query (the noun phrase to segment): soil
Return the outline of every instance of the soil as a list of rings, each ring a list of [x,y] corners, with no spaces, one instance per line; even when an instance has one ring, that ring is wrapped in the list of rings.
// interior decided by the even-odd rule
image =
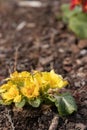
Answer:
[[[18,109],[13,106],[8,107],[0,105],[0,130],[51,130],[52,122],[57,122],[52,130],[87,130],[87,40],[82,40],[76,37],[67,27],[67,25],[62,22],[60,18],[62,14],[60,8],[63,3],[69,1],[69,0],[60,1],[56,0],[38,0],[43,2],[44,6],[36,8],[30,7],[21,7],[16,4],[20,1],[15,0],[11,1],[11,0],[2,1],[0,1],[0,84],[2,84],[5,77],[9,76],[9,74],[15,70],[21,71],[25,70],[30,71],[34,70],[47,71],[54,69],[56,73],[60,74],[70,82],[70,86],[66,88],[66,91],[70,91],[75,98],[76,102],[78,106],[78,111],[75,113],[67,117],[60,117],[55,107],[51,107],[46,105],[42,105],[41,107],[37,109],[31,108],[27,106],[22,109]]]

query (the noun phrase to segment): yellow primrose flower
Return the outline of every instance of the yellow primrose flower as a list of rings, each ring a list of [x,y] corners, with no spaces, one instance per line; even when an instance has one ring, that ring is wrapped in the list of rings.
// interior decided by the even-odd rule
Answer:
[[[56,85],[59,89],[60,88],[67,86],[69,84],[68,81],[64,80],[62,76],[55,73],[54,70],[51,70],[50,73],[51,81],[54,85],[54,88]]]
[[[31,75],[29,72],[25,71],[18,73],[16,70],[14,73],[10,75],[10,81],[14,84],[15,84],[19,87],[24,86],[24,83],[26,79],[31,79],[32,76]]]
[[[13,77],[13,79],[16,78],[29,78],[31,74],[29,72],[25,71],[19,73],[16,71],[10,75],[11,80]]]
[[[9,90],[13,84],[9,81],[8,82],[8,83],[1,86],[0,89],[0,93],[2,93]]]
[[[30,81],[29,86],[22,87],[21,90],[22,94],[28,98],[33,98],[38,96],[39,94],[39,88],[38,84],[36,84],[32,82],[31,83]]]
[[[28,78],[30,78],[31,74],[29,72],[25,71],[24,71],[20,73],[19,72],[19,77]]]
[[[11,86],[11,87],[7,92],[3,93],[1,94],[3,95],[1,95],[3,99],[8,100],[6,101],[14,100],[16,96],[17,97],[19,95],[19,91],[17,87],[15,86],[17,85],[15,85]]]
[[[30,78],[26,78],[24,82],[24,88],[26,86],[30,86],[30,82],[31,82]]]
[[[2,98],[3,102],[7,104],[7,103],[11,102],[11,101],[16,103],[17,102],[21,102],[22,98],[23,97],[27,97],[29,99],[34,98],[38,98],[36,97],[41,96],[41,94],[46,92],[50,89],[55,89],[57,88],[58,90],[67,85],[68,85],[68,82],[61,77],[61,76],[57,74],[52,70],[53,71],[47,72],[40,72],[36,71],[32,74],[30,74],[30,73],[26,71],[18,73],[17,71],[10,75],[10,77],[7,81],[7,84],[2,85],[0,88],[0,94]]]
[[[46,91],[50,86],[48,86],[48,80],[47,82],[43,76],[42,72],[35,71],[33,75],[34,82],[37,82],[41,91],[42,92]]]
[[[54,72],[54,70],[49,71],[51,72],[43,72],[43,76],[44,80],[46,80],[50,86],[52,88],[56,88],[56,87],[60,88],[64,87],[69,83],[67,81],[63,80],[63,78],[59,75]]]
[[[35,71],[33,75],[34,82],[35,81],[37,81],[40,87],[45,86],[47,85],[47,81],[43,78],[43,76],[41,72]]]
[[[61,80],[58,84],[58,88],[60,88],[60,89],[67,86],[69,84],[68,81],[61,79]]]
[[[15,97],[13,101],[16,102],[20,102],[22,98],[21,95],[19,95]]]
[[[9,89],[11,87],[7,84],[5,84],[1,86],[0,89],[0,93],[2,93]]]

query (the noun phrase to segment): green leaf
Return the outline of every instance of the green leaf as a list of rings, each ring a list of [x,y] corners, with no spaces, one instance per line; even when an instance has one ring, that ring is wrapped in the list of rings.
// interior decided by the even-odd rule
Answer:
[[[19,108],[21,108],[25,105],[26,101],[25,99],[22,99],[21,102],[19,102],[15,103],[15,106]]]
[[[83,38],[87,38],[87,14],[83,13],[81,13],[76,16],[70,18],[69,23],[69,28],[79,37],[83,39]]]
[[[81,7],[77,6],[74,10],[70,10],[70,4],[64,4],[63,6],[62,4],[61,10],[62,8],[63,16],[63,20],[64,22],[69,24],[69,28],[79,37],[83,39],[87,38],[87,14],[83,12],[82,11]]]
[[[41,99],[39,97],[34,99],[28,100],[28,102],[32,107],[36,107],[36,108],[40,106],[41,102]]]
[[[59,96],[55,96],[56,99],[55,104],[57,108],[59,113],[61,116],[65,116],[71,114],[75,111],[77,111],[77,106],[74,99],[71,95],[70,93],[66,93],[64,94],[63,94]]]
[[[0,100],[0,104],[3,104],[3,100]]]
[[[48,99],[52,102],[55,102],[56,99],[53,97],[48,95],[47,98]]]
[[[77,6],[74,10],[70,10],[70,4],[63,4],[61,7],[61,9],[63,13],[63,18],[64,22],[70,22],[68,20],[73,16],[75,16],[80,13],[81,13],[81,8]]]
[[[5,105],[9,105],[13,102],[11,101],[5,102],[5,100],[0,100],[0,104]]]

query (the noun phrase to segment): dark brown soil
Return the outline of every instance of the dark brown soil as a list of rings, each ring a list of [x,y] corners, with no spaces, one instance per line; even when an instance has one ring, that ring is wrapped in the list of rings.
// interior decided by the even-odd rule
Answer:
[[[0,0],[0,80],[2,85],[3,79],[9,75],[9,73],[14,71],[15,69],[19,71],[27,70],[30,71],[35,70],[48,71],[54,68],[55,71],[60,74],[64,77],[68,79],[70,83],[70,87],[66,88],[66,90],[71,92],[75,98],[78,106],[78,111],[75,113],[67,117],[59,117],[56,108],[48,106],[42,106],[37,109],[26,107],[22,109],[18,109],[13,106],[7,107],[0,105],[0,130],[49,130],[51,124],[56,115],[58,124],[57,126],[57,130],[87,130],[87,40],[81,40],[76,37],[59,18],[61,17],[60,5],[63,4],[63,0],[61,2],[57,0],[39,0],[44,3],[46,3],[44,7],[37,8],[27,7],[21,7],[17,6],[17,1],[6,0],[1,2]],[[65,0],[65,2],[69,0]]]

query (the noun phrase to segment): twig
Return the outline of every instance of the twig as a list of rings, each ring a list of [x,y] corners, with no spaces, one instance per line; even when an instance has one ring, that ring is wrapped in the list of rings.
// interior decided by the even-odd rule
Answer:
[[[54,118],[53,118],[49,128],[49,130],[56,130],[58,125],[58,121],[59,119],[58,115],[55,115]]]
[[[7,113],[6,116],[8,119],[11,125],[12,129],[13,130],[15,130],[15,128],[11,118],[10,112],[11,111],[6,108]]]
[[[19,46],[17,47],[16,47],[14,59],[14,70],[15,72],[17,68],[18,56],[18,50],[20,46]]]
[[[36,7],[36,8],[44,6],[45,5],[41,3],[43,2],[37,1],[19,1],[18,4],[18,6],[23,7]]]
[[[53,34],[49,35],[49,34],[41,38],[40,40],[43,41],[51,39],[51,35],[55,36],[54,37],[60,34],[58,33],[60,32],[56,31],[55,34]],[[53,40],[54,40],[54,39],[53,38]]]
[[[12,71],[10,65],[6,65],[6,67],[8,71],[9,75],[13,72]]]

